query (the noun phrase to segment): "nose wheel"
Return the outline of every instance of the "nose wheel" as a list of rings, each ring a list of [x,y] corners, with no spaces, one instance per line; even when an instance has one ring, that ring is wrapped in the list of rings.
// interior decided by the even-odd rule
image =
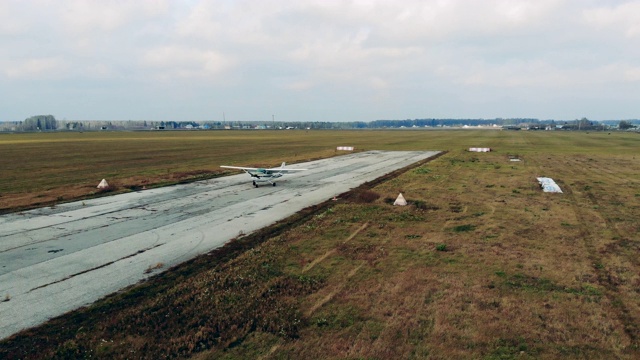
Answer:
[[[257,181],[253,181],[253,186],[257,188],[259,187],[258,183],[255,182]],[[272,182],[272,186],[274,186],[275,188],[276,184],[275,181],[273,184]]]

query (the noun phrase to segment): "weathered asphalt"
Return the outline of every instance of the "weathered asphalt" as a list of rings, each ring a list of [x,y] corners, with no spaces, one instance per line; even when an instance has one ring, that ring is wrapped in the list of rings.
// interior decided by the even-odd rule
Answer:
[[[308,170],[284,176],[277,181],[277,186],[265,185],[255,189],[248,174],[241,174],[188,184],[148,190],[71,203],[14,214],[0,216],[0,340],[23,329],[39,325],[51,318],[91,303],[111,293],[145,279],[155,273],[215,249],[240,234],[248,234],[285,218],[304,208],[324,201],[374,179],[437,154],[437,151],[370,151],[293,165]]]

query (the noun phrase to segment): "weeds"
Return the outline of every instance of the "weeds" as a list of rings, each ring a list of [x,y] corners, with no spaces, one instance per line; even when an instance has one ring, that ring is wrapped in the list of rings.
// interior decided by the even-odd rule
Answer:
[[[439,207],[433,204],[430,204],[423,200],[411,200],[407,202],[411,204],[414,206],[418,209],[423,210],[439,210]]]
[[[390,221],[393,222],[414,222],[425,221],[424,217],[408,212],[399,212],[401,213],[397,213],[387,219]]]
[[[519,273],[518,273],[506,278],[506,274],[501,275],[495,274],[506,279],[504,283],[509,288],[521,289],[534,292],[559,292],[587,296],[593,296],[598,297],[602,295],[602,292],[594,286],[588,284],[577,288],[562,286],[554,283],[548,279],[529,276]]]
[[[469,224],[465,224],[463,225],[459,225],[452,228],[452,231],[455,232],[467,232],[475,230],[476,226],[474,225]]]
[[[114,185],[109,185],[109,186],[102,188],[98,189],[97,193],[102,194],[114,192],[118,190],[118,187]]]
[[[430,172],[418,177],[413,170],[371,190],[380,194],[393,194],[400,188],[416,190],[411,207],[395,208],[382,203],[393,203],[394,198],[355,204],[333,203],[333,210],[321,211],[283,236],[265,235],[261,243],[247,242],[252,236],[237,238],[232,244],[240,250],[220,261],[218,255],[205,257],[163,273],[136,288],[0,343],[0,358],[132,358],[136,357],[161,358],[435,358],[511,359],[638,358],[638,275],[637,244],[623,246],[621,239],[635,239],[637,227],[631,220],[638,217],[637,187],[611,186],[589,192],[599,207],[582,191],[574,191],[572,197],[548,197],[523,187],[532,169],[515,168],[503,177],[492,166],[490,153],[483,168],[469,161],[450,161],[446,156],[429,163]],[[628,155],[628,146],[575,145],[579,135],[490,132],[492,137],[508,154],[517,149],[531,164],[575,181],[574,190],[582,189],[587,179],[608,184],[633,184],[639,163]],[[460,147],[478,132],[460,133],[436,144],[448,148]],[[356,225],[347,219],[370,222],[372,226],[344,246],[339,245]],[[404,138],[437,139],[443,133],[405,132],[393,146],[408,143]],[[587,150],[603,171],[584,170]],[[300,269],[325,254],[329,254],[306,273]],[[482,219],[482,225],[465,224],[456,236],[455,223],[463,224]],[[520,189],[531,196],[511,196],[511,189]],[[310,315],[306,312],[324,298],[323,305]],[[358,275],[350,279],[346,274],[359,267]],[[431,206],[446,210],[426,212]],[[548,161],[548,152],[554,152],[553,161]],[[626,205],[613,207],[623,199]],[[50,196],[40,202],[56,199]]]
[[[493,349],[490,355],[486,357],[487,360],[491,360],[514,359],[523,357],[529,348],[526,342],[523,338],[513,339],[505,339],[501,338],[496,341],[493,347]]]
[[[420,167],[416,169],[415,168],[414,173],[419,174],[426,174],[431,173],[431,170],[428,168],[424,167]]]
[[[355,203],[359,203],[363,204],[367,203],[371,203],[380,198],[379,194],[373,191],[364,189],[358,189],[348,195],[348,199]]]
[[[149,265],[149,267],[143,272],[146,274],[148,274],[154,271],[155,270],[161,269],[165,265],[161,262],[159,262],[154,265]]]

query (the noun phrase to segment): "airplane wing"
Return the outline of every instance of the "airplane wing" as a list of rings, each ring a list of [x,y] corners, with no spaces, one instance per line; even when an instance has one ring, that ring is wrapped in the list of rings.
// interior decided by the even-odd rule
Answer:
[[[284,161],[281,166],[276,168],[271,168],[267,169],[261,168],[246,167],[232,166],[222,165],[221,168],[235,169],[242,170],[251,176],[251,177],[256,178],[253,182],[254,186],[258,187],[258,183],[265,182],[270,182],[274,187],[276,183],[273,180],[291,172],[303,171],[308,169],[290,168],[286,168]]]
[[[277,167],[279,168],[264,169],[272,172],[279,172],[284,173],[300,171],[306,171],[307,169],[289,168],[285,168]]]
[[[236,169],[240,170],[249,171],[263,172],[274,173],[278,172],[279,173],[284,173],[300,171],[305,171],[309,169],[290,168],[286,168],[284,161],[280,167],[278,167],[265,169],[265,168],[240,167],[236,166],[229,166],[223,165],[219,167],[223,168]]]
[[[260,170],[259,168],[243,167],[231,166],[227,166],[223,165],[219,167],[223,168],[236,169],[240,170],[251,171],[256,171]]]
[[[308,169],[287,168],[285,167],[286,163],[284,162],[282,162],[281,166],[277,168],[266,169],[269,170],[267,171],[285,173],[299,171],[304,171]]]

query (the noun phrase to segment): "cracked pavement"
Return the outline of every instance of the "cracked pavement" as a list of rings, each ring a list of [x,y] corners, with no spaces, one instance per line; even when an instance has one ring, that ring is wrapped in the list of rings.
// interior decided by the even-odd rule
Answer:
[[[56,206],[0,216],[0,340],[24,329],[39,325],[54,317],[92,303],[109,294],[139,282],[161,271],[219,247],[241,234],[248,234],[286,218],[302,209],[322,202],[367,182],[414,163],[436,155],[439,151],[367,151],[289,166],[310,170],[284,176],[277,181],[277,186],[264,185],[258,188],[252,186],[250,177],[245,173],[187,184],[147,190],[63,204]]]

